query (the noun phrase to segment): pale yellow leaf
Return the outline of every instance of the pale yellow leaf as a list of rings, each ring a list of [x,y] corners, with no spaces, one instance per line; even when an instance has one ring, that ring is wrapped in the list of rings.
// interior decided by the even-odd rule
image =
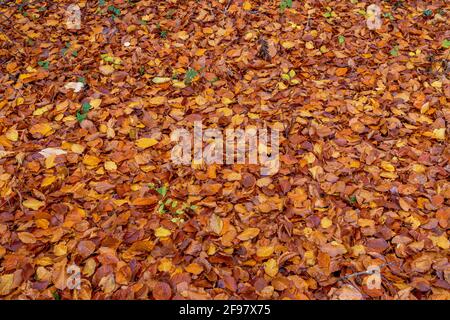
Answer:
[[[48,176],[46,177],[42,180],[41,187],[45,187],[50,185],[54,183],[53,182],[57,179],[56,178],[55,176]]]
[[[109,75],[113,73],[114,72],[114,68],[110,65],[101,65],[99,68],[100,72],[104,75]]]
[[[38,200],[33,198],[29,198],[22,203],[24,207],[34,210],[38,210],[40,208],[46,204],[42,201],[40,201]]]
[[[272,258],[270,259],[264,263],[264,269],[266,274],[272,277],[276,276],[276,275],[278,272],[278,265],[276,260]]]
[[[135,143],[139,148],[143,148],[144,149],[155,145],[159,142],[156,139],[152,138],[143,138],[136,140]]]
[[[326,217],[325,217],[321,219],[321,226],[326,229],[327,228],[329,228],[332,224],[332,220]]]
[[[160,227],[155,230],[155,236],[159,238],[162,238],[167,237],[171,235],[171,231],[163,227]]]
[[[109,171],[112,171],[117,170],[117,166],[115,162],[111,161],[106,161],[104,165],[105,169]]]
[[[18,140],[18,132],[13,126],[6,131],[5,135],[9,140],[14,142]]]
[[[151,98],[149,101],[150,104],[153,105],[160,105],[164,104],[167,100],[168,99],[164,96],[158,96]]]

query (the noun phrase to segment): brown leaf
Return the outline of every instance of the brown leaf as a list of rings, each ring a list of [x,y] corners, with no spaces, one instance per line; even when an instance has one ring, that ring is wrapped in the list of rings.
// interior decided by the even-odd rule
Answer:
[[[153,296],[155,299],[156,300],[167,300],[171,298],[172,292],[170,287],[167,283],[163,282],[157,282],[154,288],[153,289]]]

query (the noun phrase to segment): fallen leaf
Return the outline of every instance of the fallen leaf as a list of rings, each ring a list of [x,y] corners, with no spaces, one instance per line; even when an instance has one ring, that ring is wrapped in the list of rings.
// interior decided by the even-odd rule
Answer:
[[[186,271],[195,275],[198,275],[204,271],[202,270],[204,270],[202,266],[196,263],[190,263],[185,269]]]
[[[262,258],[266,258],[270,257],[273,253],[274,251],[274,247],[270,246],[260,246],[262,247],[258,247],[256,253],[257,257]]]
[[[9,294],[14,288],[13,282],[14,280],[14,274],[12,273],[8,274],[5,274],[0,276],[0,296],[4,296]]]
[[[116,70],[110,65],[102,65],[99,67],[100,73],[102,73],[104,75],[110,75]]]
[[[157,282],[152,292],[155,300],[169,300],[172,294],[170,286],[167,283],[163,282]]]
[[[265,273],[271,277],[275,277],[277,275],[278,271],[278,265],[275,259],[269,259],[264,263],[264,267]]]
[[[159,238],[169,237],[171,235],[171,231],[162,227],[160,227],[155,230],[155,236]]]
[[[138,147],[143,149],[151,147],[157,144],[159,142],[155,139],[151,138],[143,138],[136,140],[135,143]]]
[[[83,163],[86,165],[91,166],[97,166],[101,161],[102,160],[97,157],[92,155],[85,155],[83,159]]]
[[[6,131],[5,135],[9,140],[14,142],[17,141],[18,141],[18,131],[13,127],[12,127]]]
[[[38,199],[31,198],[24,201],[23,201],[22,205],[27,208],[34,210],[38,210],[45,205],[45,202],[37,200]]]
[[[20,241],[26,244],[32,244],[36,242],[36,238],[32,233],[26,232],[20,232],[17,234]]]
[[[238,239],[242,241],[246,241],[254,238],[260,233],[260,229],[258,228],[246,228],[242,233],[237,236]]]

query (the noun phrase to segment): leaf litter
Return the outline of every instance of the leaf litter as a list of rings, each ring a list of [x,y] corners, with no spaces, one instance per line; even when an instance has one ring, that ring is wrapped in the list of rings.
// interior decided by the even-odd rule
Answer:
[[[82,18],[65,24],[68,4],[63,1],[3,1],[0,5],[0,236],[0,298],[5,299],[429,299],[449,299],[449,167],[450,35],[447,23],[450,13],[447,1],[382,1],[379,12],[369,11],[370,1],[244,1],[240,0],[186,1],[101,1],[80,1],[74,9]],[[200,119],[206,127],[232,128],[267,125],[282,129],[279,172],[271,176],[261,176],[258,165],[205,165],[177,166],[170,161],[170,132]],[[67,267],[77,265],[82,279],[79,290],[68,287]],[[375,289],[366,283],[370,266],[379,266],[383,284]],[[366,26],[375,14],[382,20]]]

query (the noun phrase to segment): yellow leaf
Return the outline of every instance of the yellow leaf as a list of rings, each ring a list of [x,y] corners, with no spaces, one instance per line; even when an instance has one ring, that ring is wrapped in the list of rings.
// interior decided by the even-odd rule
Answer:
[[[36,226],[42,229],[47,229],[49,225],[49,221],[45,219],[37,219],[35,222]]]
[[[276,276],[276,275],[278,272],[278,267],[277,262],[274,258],[270,259],[264,263],[264,269],[266,274],[272,277]]]
[[[54,264],[52,258],[48,257],[40,257],[35,260],[36,265],[42,266],[46,266]]]
[[[186,267],[185,268],[186,271],[193,274],[197,275],[204,271],[204,267],[197,263],[192,263]]]
[[[309,250],[305,252],[304,256],[307,264],[311,266],[315,264],[315,256],[314,251],[310,250]]]
[[[102,101],[101,99],[91,99],[89,103],[92,108],[98,108],[100,105]]]
[[[168,99],[164,96],[156,96],[158,97],[154,97],[149,100],[149,103],[152,105],[160,105],[164,104],[167,100]]]
[[[356,245],[351,248],[352,252],[352,253],[354,256],[358,256],[362,254],[365,254],[366,250],[365,252],[365,247],[362,245]]]
[[[395,171],[395,167],[393,165],[386,161],[382,161],[380,165],[382,169],[389,172],[393,172]]]
[[[167,237],[171,235],[171,231],[163,227],[160,227],[155,230],[155,236],[159,238],[162,238]]]
[[[332,220],[326,217],[325,217],[321,219],[321,226],[326,229],[327,228],[329,228],[332,224]]]
[[[431,83],[431,86],[435,88],[442,88],[442,82],[440,81],[433,81],[435,82]]]
[[[117,168],[117,166],[115,162],[111,161],[106,161],[104,165],[105,169],[109,171],[115,171]]]
[[[104,75],[109,75],[113,73],[114,72],[114,68],[110,65],[101,65],[99,68],[100,72]]]
[[[327,47],[324,45],[322,45],[319,49],[321,53],[325,53],[329,51]]]
[[[290,49],[294,47],[295,46],[295,42],[291,41],[283,41],[281,44],[283,48],[288,49]]]
[[[48,111],[51,107],[51,105],[46,105],[46,106],[36,109],[33,113],[34,116],[39,116],[43,114]]]
[[[35,134],[38,133],[44,136],[45,136],[51,133],[53,129],[49,123],[37,123],[31,127],[29,131],[31,134]]]
[[[41,184],[41,187],[45,187],[50,185],[54,183],[53,182],[57,179],[56,178],[55,176],[49,176],[44,178]]]
[[[433,135],[432,135],[434,139],[439,140],[445,140],[445,136],[446,130],[445,128],[440,128],[438,129],[434,129],[433,131]]]
[[[281,76],[282,79],[288,81],[290,80],[290,77],[288,73],[283,73]]]
[[[428,237],[432,240],[434,246],[437,246],[445,250],[448,250],[450,246],[449,241],[447,238],[445,233],[442,233],[442,235],[438,237],[432,236]]]
[[[223,98],[222,99],[222,103],[226,104],[227,105],[232,104],[234,101],[233,100],[226,97],[225,97]]]
[[[358,219],[358,225],[364,228],[365,227],[373,227],[375,224],[374,220],[361,218],[362,219]]]
[[[101,161],[98,157],[90,155],[85,155],[85,157],[83,159],[83,163],[89,166],[97,166]]]
[[[172,84],[173,84],[174,87],[179,88],[181,89],[186,87],[186,83],[185,85],[184,81],[182,81],[174,80]]]
[[[19,76],[19,80],[23,80],[33,76],[35,74],[31,73],[27,73],[29,74],[20,74]]]
[[[424,173],[426,171],[426,167],[420,164],[415,164],[412,166],[412,170],[417,173]]]
[[[78,154],[82,154],[85,148],[85,147],[79,144],[76,143],[71,146],[71,151]]]
[[[285,90],[289,87],[287,85],[282,82],[278,82],[277,85],[279,90]]]
[[[144,149],[155,145],[159,142],[156,139],[152,138],[143,138],[136,140],[135,143],[139,148],[143,148]]]
[[[261,178],[257,180],[256,184],[257,186],[263,188],[261,187],[266,187],[270,185],[272,181],[273,180],[269,177],[263,177],[265,178]]]
[[[206,49],[197,49],[195,53],[196,56],[203,56],[206,51]]]
[[[417,218],[413,216],[410,216],[405,219],[405,222],[411,224],[413,229],[414,230],[418,228],[421,224],[421,223]]]
[[[196,103],[200,106],[202,106],[206,104],[207,102],[206,98],[205,98],[202,96],[197,96],[195,99]]]
[[[26,200],[22,203],[24,207],[34,210],[38,210],[40,208],[45,205],[45,203],[36,199],[32,198]]]
[[[233,114],[233,110],[227,107],[225,107],[217,109],[217,112],[219,112],[223,114],[223,115],[227,117],[232,115]]]
[[[359,168],[360,166],[360,162],[356,160],[351,160],[349,165],[351,169],[352,168]]]
[[[213,244],[211,243],[208,248],[207,253],[209,255],[214,255],[216,253],[217,249],[217,247]]]
[[[173,265],[170,259],[166,258],[162,258],[158,267],[158,270],[161,272],[170,272],[171,268],[172,270]]]
[[[62,242],[56,245],[55,244],[53,251],[56,256],[63,256],[67,254],[67,247],[65,243]]]
[[[243,9],[246,11],[250,11],[252,9],[252,5],[249,1],[245,1],[243,4]]]
[[[258,228],[246,228],[242,233],[237,236],[238,239],[242,241],[246,241],[252,239],[257,236],[260,232],[260,229]]]
[[[311,164],[315,162],[316,158],[316,156],[311,152],[307,152],[309,153],[306,153],[303,157],[308,164]]]
[[[168,77],[156,77],[152,79],[152,82],[156,84],[160,84],[168,82],[172,79]]]
[[[5,135],[9,140],[14,142],[18,140],[18,132],[13,126],[6,131]]]
[[[45,158],[45,165],[47,169],[49,169],[55,166],[55,163],[56,155],[54,154],[50,155],[49,157]]]
[[[389,179],[396,179],[398,177],[397,174],[396,174],[392,172],[383,172],[379,174],[381,175],[379,176]]]
[[[312,41],[308,41],[307,43],[306,41],[305,47],[310,50],[314,49],[314,45]]]
[[[264,258],[270,257],[273,253],[274,251],[274,247],[272,246],[261,246],[263,247],[258,247],[256,253],[257,257]]]
[[[242,177],[240,173],[235,172],[231,172],[229,173],[224,173],[224,178],[228,181],[238,181],[242,180]]]
[[[181,31],[177,33],[177,37],[182,40],[187,40],[189,38],[189,34],[185,31]]]
[[[296,76],[296,74],[295,70],[290,70],[288,74],[290,78],[292,78]]]
[[[13,283],[14,279],[14,275],[15,274],[12,273],[8,274],[0,276],[0,296],[4,296],[8,294],[12,291],[14,287]]]
[[[323,173],[323,168],[319,166],[315,166],[311,168],[309,168],[309,170],[311,173],[312,177],[316,180],[317,180],[318,176]]]

